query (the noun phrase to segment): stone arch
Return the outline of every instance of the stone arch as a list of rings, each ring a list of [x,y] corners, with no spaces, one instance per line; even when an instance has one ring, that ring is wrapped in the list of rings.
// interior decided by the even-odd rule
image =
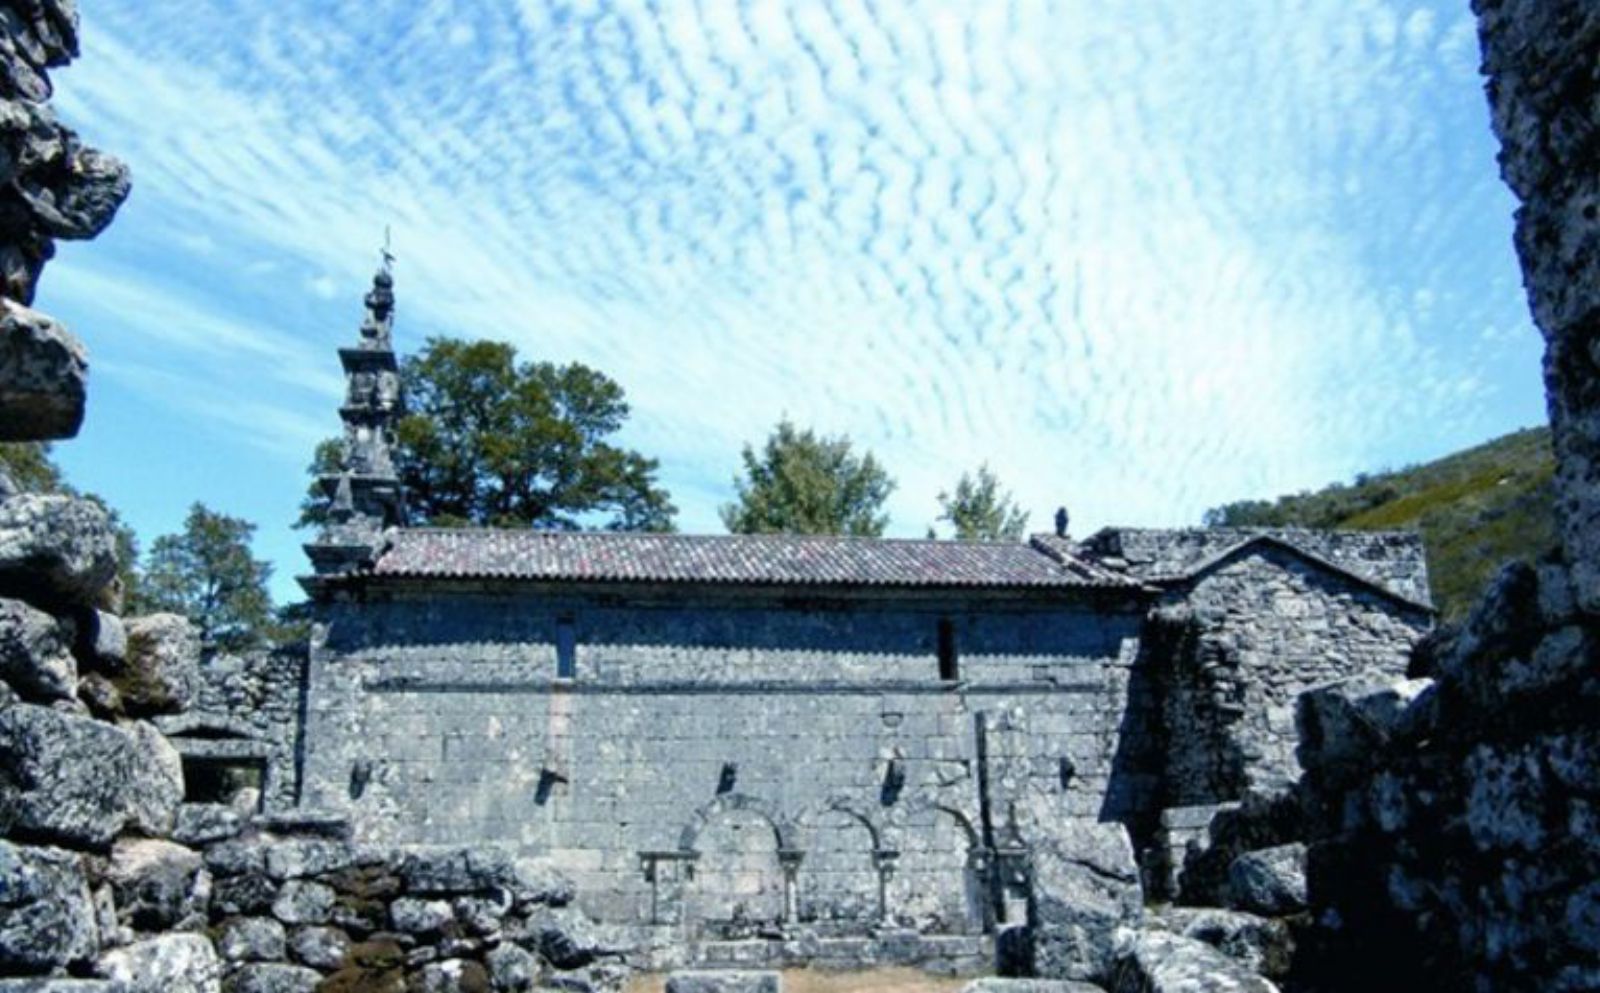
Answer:
[[[805,830],[806,854],[797,871],[797,911],[801,920],[831,922],[844,926],[869,927],[881,921],[883,908],[880,867],[883,832],[873,818],[847,799],[837,796],[807,810],[800,820]]]
[[[912,800],[896,818],[899,838],[898,855],[886,888],[886,915],[892,922],[928,933],[963,934],[980,933],[984,928],[984,894],[987,886],[981,871],[982,836],[967,813],[948,803],[920,798]]]
[[[712,937],[741,937],[786,918],[789,893],[779,852],[790,851],[796,836],[792,824],[766,801],[744,794],[724,794],[697,810],[679,834],[680,850],[695,854],[694,875],[689,887],[690,913],[698,929]]]
[[[729,811],[748,812],[766,821],[773,831],[777,849],[792,850],[798,848],[795,827],[776,807],[766,801],[748,794],[728,793],[717,797],[694,812],[679,833],[678,850],[686,852],[697,852],[701,836],[708,825],[719,815]]]

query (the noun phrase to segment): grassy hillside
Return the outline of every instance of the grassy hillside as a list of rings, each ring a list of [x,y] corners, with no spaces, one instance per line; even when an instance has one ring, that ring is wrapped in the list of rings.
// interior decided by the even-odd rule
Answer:
[[[1242,501],[1206,512],[1205,523],[1213,525],[1421,530],[1426,543],[1433,598],[1447,620],[1460,619],[1498,567],[1511,558],[1535,559],[1555,546],[1553,473],[1555,468],[1547,427],[1520,431],[1429,463],[1391,472],[1358,476],[1354,482],[1265,501]]]

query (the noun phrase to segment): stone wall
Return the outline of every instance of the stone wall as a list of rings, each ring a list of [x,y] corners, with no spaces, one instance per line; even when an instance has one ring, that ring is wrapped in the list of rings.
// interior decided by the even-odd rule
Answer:
[[[220,655],[209,658],[200,669],[195,703],[186,714],[158,719],[157,725],[171,739],[190,767],[248,770],[259,794],[254,806],[268,812],[286,811],[298,805],[298,751],[306,673],[306,652],[299,647],[277,651],[256,651],[241,655]]]
[[[411,596],[332,608],[312,661],[306,754],[305,802],[349,812],[362,839],[409,842],[470,838],[548,851],[573,873],[583,904],[609,921],[688,923],[709,938],[805,917],[863,930],[884,922],[950,935],[984,930],[997,910],[986,903],[983,856],[998,832],[1044,805],[1057,818],[1126,819],[1150,807],[1158,785],[1138,747],[1148,737],[1151,700],[1134,678],[1142,605],[914,600],[822,602],[678,595],[466,595],[433,589]],[[935,647],[940,618],[955,625],[960,680],[941,681]],[[573,679],[558,679],[559,628],[569,620],[576,653]]]
[[[1181,807],[1235,801],[1251,791],[1282,791],[1299,778],[1294,700],[1310,687],[1364,673],[1404,675],[1412,646],[1432,627],[1431,613],[1313,564],[1281,546],[1263,545],[1240,550],[1172,592],[1162,622],[1183,626],[1174,636],[1176,650],[1155,656],[1151,663],[1162,667],[1163,731],[1166,737],[1166,806]]]

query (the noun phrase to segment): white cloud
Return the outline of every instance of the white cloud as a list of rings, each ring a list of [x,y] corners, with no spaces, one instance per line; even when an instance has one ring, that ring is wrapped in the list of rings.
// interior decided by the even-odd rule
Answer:
[[[221,245],[137,300],[151,345],[210,363],[264,361],[284,371],[238,408],[273,412],[295,443],[333,414],[288,384],[336,390],[329,342],[345,335],[385,223],[395,230],[403,346],[432,333],[505,336],[534,356],[590,362],[622,381],[636,409],[629,440],[659,458],[692,527],[714,527],[714,492],[735,470],[738,449],[785,413],[873,448],[902,480],[891,507],[901,530],[918,534],[956,474],[987,460],[1042,521],[1062,501],[1086,524],[1194,520],[1207,504],[1318,483],[1415,447],[1416,420],[1470,424],[1494,385],[1465,378],[1434,327],[1464,314],[1423,299],[1463,264],[1447,245],[1474,211],[1505,207],[1491,173],[1458,179],[1460,109],[1441,122],[1437,103],[1464,45],[1460,18],[1440,33],[1434,14],[1367,2],[1239,3],[1227,13],[1185,2],[960,4],[755,2],[492,5],[469,13],[441,3],[386,17],[364,3],[283,2],[253,26],[224,31],[231,9],[200,0],[158,23],[128,0],[92,11],[82,63],[62,76],[62,106],[95,141],[129,158],[151,214]],[[260,313],[226,318],[183,283],[256,262],[285,290],[341,304],[313,339]],[[1470,327],[1514,325],[1501,304],[1477,302]],[[62,292],[117,294],[90,270]],[[1402,254],[1414,282],[1394,284]]]

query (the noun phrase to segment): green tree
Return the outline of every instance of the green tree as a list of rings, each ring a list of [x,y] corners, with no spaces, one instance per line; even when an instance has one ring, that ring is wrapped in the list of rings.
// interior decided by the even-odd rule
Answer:
[[[1016,540],[1022,538],[1029,515],[1016,506],[1010,492],[1001,490],[997,477],[985,463],[973,474],[963,473],[953,493],[940,492],[938,498],[942,511],[938,519],[951,523],[956,540]]]
[[[896,484],[870,453],[857,457],[846,437],[821,438],[811,429],[800,431],[786,418],[776,426],[759,454],[747,444],[742,452],[744,478],[735,477],[736,501],[723,506],[719,513],[726,528],[735,533],[843,534],[861,536],[881,536],[889,517],[880,510]]]
[[[105,499],[97,494],[80,492],[66,481],[63,473],[51,456],[51,447],[48,443],[25,442],[21,443],[0,443],[0,466],[23,492],[38,493],[54,493],[79,497],[94,502],[106,512],[115,535],[118,557],[118,586],[124,603],[137,599],[140,578],[138,568],[138,543],[135,531]]]
[[[273,611],[266,586],[272,570],[269,563],[253,558],[249,545],[256,527],[248,521],[212,511],[199,502],[192,505],[181,533],[160,536],[151,545],[138,603],[140,612],[168,611],[185,615],[197,626],[203,645],[232,652],[259,646],[266,638]]]
[[[0,466],[23,492],[60,492],[64,484],[61,472],[50,456],[50,445],[31,441],[12,443],[0,443]]]
[[[659,462],[612,443],[630,413],[621,386],[601,373],[577,363],[518,362],[514,347],[506,343],[432,338],[418,354],[402,361],[401,376],[408,412],[397,424],[396,462],[414,523],[444,526],[465,525],[573,530],[588,526],[631,531],[672,531],[676,509],[656,478]],[[314,476],[338,470],[340,443],[331,439],[319,445],[310,470]],[[319,524],[325,515],[325,500],[315,485],[302,507],[301,524]]]

